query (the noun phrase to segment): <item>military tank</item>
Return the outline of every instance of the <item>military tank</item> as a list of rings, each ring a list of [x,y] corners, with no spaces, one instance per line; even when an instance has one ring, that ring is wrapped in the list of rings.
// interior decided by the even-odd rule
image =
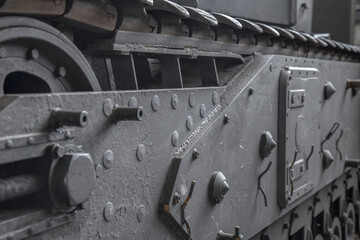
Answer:
[[[360,154],[359,128],[360,48],[331,38],[329,34],[311,34],[311,0],[252,0],[230,0],[224,1],[202,0],[0,0],[0,239],[159,239],[270,240],[289,239],[294,240],[355,239],[360,230],[359,176]]]

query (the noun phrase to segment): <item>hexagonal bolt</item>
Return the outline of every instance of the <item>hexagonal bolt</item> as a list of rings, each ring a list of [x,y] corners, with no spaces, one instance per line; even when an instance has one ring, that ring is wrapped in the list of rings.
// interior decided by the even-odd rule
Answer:
[[[55,201],[55,205],[59,204],[69,206],[76,206],[83,203],[87,201],[90,196],[95,185],[95,171],[94,167],[93,162],[89,154],[83,153],[76,153],[72,154],[65,154],[61,161],[58,161],[54,169],[53,174],[50,179],[50,183],[52,196],[53,201]]]
[[[249,90],[249,95],[253,95],[255,93],[255,89],[252,87],[250,87]]]
[[[88,113],[85,111],[65,111],[60,109],[52,110],[50,123],[52,128],[56,128],[66,126],[80,127],[84,127],[87,125],[88,121]]]
[[[225,123],[223,124],[228,124],[230,120],[230,119],[229,115],[225,114],[224,117],[223,122]]]
[[[198,149],[196,148],[194,148],[192,155],[193,160],[195,160],[199,158],[200,153]]]

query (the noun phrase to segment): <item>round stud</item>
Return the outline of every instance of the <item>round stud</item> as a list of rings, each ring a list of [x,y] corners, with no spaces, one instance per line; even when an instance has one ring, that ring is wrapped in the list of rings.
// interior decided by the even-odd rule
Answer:
[[[111,100],[110,99],[106,99],[103,104],[103,111],[104,115],[108,117],[111,116],[111,115],[113,111],[114,106]]]
[[[56,144],[53,148],[53,156],[55,159],[60,158],[62,158],[65,154],[65,148],[63,146]]]
[[[209,197],[216,203],[220,203],[224,198],[228,191],[229,191],[230,187],[223,173],[219,172],[214,172],[211,177],[209,187]]]
[[[6,147],[9,148],[13,148],[14,146],[14,144],[12,140],[8,139],[6,142]]]
[[[179,100],[177,95],[175,94],[174,93],[171,99],[171,104],[173,109],[177,109]]]
[[[143,222],[145,220],[146,214],[146,209],[144,205],[142,205],[138,208],[137,213],[137,218],[138,222]]]
[[[176,131],[174,131],[172,135],[171,141],[172,141],[173,146],[175,146],[175,148],[178,144],[179,140],[179,133]]]
[[[159,95],[155,95],[152,99],[152,102],[151,103],[153,111],[155,111],[155,112],[159,110],[160,106],[160,100],[158,96]]]
[[[113,220],[114,216],[115,210],[114,206],[112,202],[108,202],[105,207],[104,210],[103,214],[105,219],[107,222],[111,222]]]
[[[215,105],[219,104],[220,100],[219,94],[217,92],[213,92],[212,97],[212,101],[214,105]]]
[[[103,163],[104,167],[108,169],[112,166],[113,162],[113,152],[110,150],[108,150],[104,153],[103,158]]]
[[[207,112],[205,104],[201,104],[200,110],[200,114],[202,118],[206,117],[206,110]]]
[[[189,104],[191,108],[195,107],[196,103],[196,98],[194,94],[195,93],[190,93],[189,100]]]
[[[252,87],[250,87],[249,90],[249,95],[253,95],[255,93],[255,89]]]
[[[101,165],[97,164],[95,167],[96,178],[97,177],[98,179],[101,175],[102,177],[103,171],[103,169]]]
[[[67,73],[67,71],[65,67],[63,66],[58,66],[55,70],[55,75],[58,77],[65,77]]]
[[[186,122],[186,126],[189,131],[192,130],[193,126],[193,118],[190,116],[189,115]]]
[[[131,97],[131,99],[129,101],[128,106],[131,107],[137,107],[138,105],[137,99],[135,97]]]
[[[144,145],[142,144],[140,144],[137,149],[136,155],[138,160],[141,161],[145,159],[146,155],[146,149]]]
[[[39,53],[37,49],[30,49],[27,53],[27,55],[26,53],[28,59],[32,59],[34,60],[38,59],[39,55]]]

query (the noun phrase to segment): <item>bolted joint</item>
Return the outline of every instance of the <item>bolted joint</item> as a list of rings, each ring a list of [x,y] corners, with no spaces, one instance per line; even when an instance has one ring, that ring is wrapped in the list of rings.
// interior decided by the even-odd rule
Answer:
[[[76,153],[72,154],[65,154],[53,167],[53,171],[50,177],[50,191],[52,200],[56,208],[60,210],[66,211],[81,204],[86,202],[90,196],[95,185],[95,171],[93,162],[90,155],[85,153]]]

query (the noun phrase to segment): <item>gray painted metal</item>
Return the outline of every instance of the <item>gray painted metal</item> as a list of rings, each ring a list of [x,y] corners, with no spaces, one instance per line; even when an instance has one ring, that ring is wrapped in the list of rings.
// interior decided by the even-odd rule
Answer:
[[[259,154],[259,143],[263,131],[270,131],[277,142],[282,139],[275,134],[283,127],[277,123],[279,107],[285,102],[279,97],[280,76],[284,69],[291,69],[296,76],[306,76],[306,69],[310,67],[318,70],[316,79],[306,81],[306,100],[303,108],[317,109],[309,99],[313,99],[321,110],[319,114],[309,115],[309,124],[316,120],[320,128],[312,128],[318,140],[325,138],[334,122],[339,122],[344,136],[337,145],[345,158],[356,158],[360,155],[358,133],[353,131],[359,123],[359,96],[353,96],[351,90],[346,91],[346,80],[359,78],[359,64],[279,56],[257,56],[238,71],[225,87],[218,87],[90,93],[69,93],[46,95],[36,95],[4,96],[1,100],[0,122],[1,150],[0,161],[2,165],[21,160],[40,157],[49,158],[45,150],[56,143],[65,146],[69,144],[81,145],[83,151],[89,153],[93,161],[97,176],[95,186],[88,202],[75,209],[71,223],[47,232],[32,239],[85,239],[90,238],[177,239],[178,234],[169,226],[177,223],[181,226],[182,207],[192,191],[183,214],[191,230],[191,239],[216,239],[220,230],[232,235],[236,226],[240,227],[239,232],[247,239],[260,234],[268,227],[268,234],[278,234],[275,239],[286,239],[282,233],[275,232],[277,221],[288,222],[292,235],[308,223],[308,203],[321,194],[334,181],[343,183],[348,175],[344,170],[345,161],[341,161],[335,147],[340,131],[325,144],[332,150],[336,160],[325,170],[322,164],[322,156],[317,143],[310,165],[312,190],[284,209],[279,208],[278,199],[279,181],[277,171],[281,161],[279,148],[263,160]],[[44,130],[54,108],[72,111],[88,111],[88,121],[85,128],[63,127],[55,131]],[[110,100],[115,105],[123,106],[134,105],[143,106],[143,121],[121,121],[113,124],[110,112],[106,110]],[[214,204],[208,196],[208,185],[213,171],[221,171],[226,177],[230,189],[220,204]],[[164,193],[170,194],[168,212],[173,218],[171,225],[159,212],[158,207]],[[329,99],[324,102],[324,81],[330,81],[338,91]],[[111,150],[114,155],[110,165],[104,163],[104,153]],[[262,187],[267,199],[267,208],[264,203],[264,197],[257,188],[260,174]],[[341,196],[346,197],[341,186],[331,197],[335,200]],[[294,139],[297,135],[295,128],[289,128],[289,139]],[[287,220],[295,211],[299,216],[299,221]],[[189,130],[187,122],[190,115],[193,120],[193,127]],[[178,99],[176,108],[171,104],[175,93]],[[214,91],[220,95],[220,101],[214,101]],[[179,204],[171,201],[175,191]],[[326,207],[321,205],[321,209],[313,210],[322,213]],[[319,87],[311,89],[311,81]],[[356,171],[352,171],[352,178],[357,178]],[[170,171],[177,165],[178,173]],[[165,181],[171,175],[172,181]],[[177,140],[173,141],[175,131]],[[266,169],[271,161],[273,165]],[[195,183],[190,192],[193,180]],[[309,75],[315,71],[307,71]],[[30,224],[25,229],[34,226]]]

